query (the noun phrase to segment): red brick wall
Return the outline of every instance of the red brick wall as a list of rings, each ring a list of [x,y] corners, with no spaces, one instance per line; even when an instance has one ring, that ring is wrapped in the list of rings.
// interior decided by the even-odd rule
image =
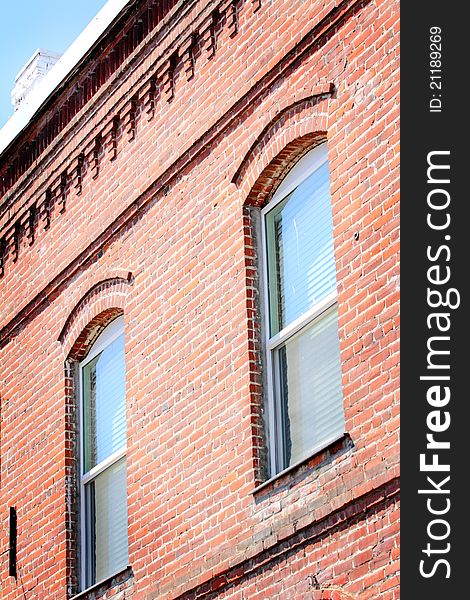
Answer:
[[[133,598],[398,598],[398,264],[398,3],[390,0],[337,2],[262,0],[237,2],[237,29],[230,2],[183,2],[140,46],[2,199],[0,225],[7,247],[0,287],[1,441],[0,550],[8,546],[8,506],[18,510],[18,582],[7,576],[7,555],[0,556],[2,598],[65,598],[76,591],[75,404],[70,366],[80,355],[80,342],[89,343],[104,315],[124,311],[127,381],[129,553],[132,572],[113,588]],[[262,437],[256,246],[251,225],[252,211],[267,199],[289,166],[320,138],[328,141],[338,282],[340,336],[347,438],[258,492],[252,491],[263,479]],[[191,33],[201,31],[192,74],[187,49]],[[218,5],[222,17],[214,35],[210,35],[211,14]],[[61,202],[60,174],[68,172],[65,209]],[[78,178],[77,157],[84,152],[85,164]],[[97,135],[104,141],[97,158],[94,152]],[[154,105],[149,80],[158,81]],[[120,123],[114,143],[113,122],[119,115]],[[47,211],[48,188],[55,200]],[[181,59],[169,61],[177,49]]]

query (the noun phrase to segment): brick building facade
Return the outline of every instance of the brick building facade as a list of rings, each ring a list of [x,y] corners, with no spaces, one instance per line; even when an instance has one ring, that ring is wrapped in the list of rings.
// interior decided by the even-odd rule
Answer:
[[[23,125],[3,145],[0,161],[0,363],[1,367],[0,594],[2,599],[128,598],[141,599],[398,599],[398,504],[399,500],[398,391],[398,116],[398,2],[391,0],[131,0],[111,3],[119,7],[107,25]],[[300,190],[319,155],[330,174],[323,196],[331,213],[335,279],[327,299],[300,309],[291,323],[265,334],[274,312],[272,269],[278,276],[279,250],[271,256],[267,205],[280,212],[290,196],[278,203],[283,185]],[[334,409],[339,425],[297,441],[303,421],[290,412],[284,420],[275,412],[295,401],[291,346],[336,310],[331,327],[338,335],[341,409]],[[113,386],[113,422],[95,407]],[[17,518],[17,536],[12,536],[11,507]],[[308,216],[291,220],[296,232]],[[300,392],[299,410],[311,411]],[[101,366],[108,351],[112,367]],[[331,411],[329,382],[325,406]],[[124,339],[122,353],[114,344]],[[16,554],[8,551],[14,537]]]

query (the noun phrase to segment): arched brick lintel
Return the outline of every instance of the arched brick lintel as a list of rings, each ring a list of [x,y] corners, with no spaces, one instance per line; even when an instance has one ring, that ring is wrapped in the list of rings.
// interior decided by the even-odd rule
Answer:
[[[70,360],[76,361],[82,359],[103,329],[115,318],[124,313],[129,286],[132,282],[132,274],[126,278],[117,276],[102,280],[93,285],[82,297],[70,313],[58,337],[58,341],[62,344],[65,356]]]
[[[329,94],[324,93],[320,96],[311,96],[291,105],[276,115],[263,130],[248,151],[231,181],[240,188],[241,194],[246,198],[245,205],[260,206],[266,203],[276,190],[278,186],[289,171],[304,154],[318,144],[326,141],[328,128],[328,112]]]

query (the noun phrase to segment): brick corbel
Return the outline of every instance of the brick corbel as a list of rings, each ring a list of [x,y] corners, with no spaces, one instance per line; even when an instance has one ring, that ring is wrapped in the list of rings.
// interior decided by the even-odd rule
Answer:
[[[195,73],[195,54],[197,46],[198,38],[198,33],[192,33],[183,43],[180,47],[179,51],[186,75],[188,81],[194,77]]]
[[[0,277],[4,277],[4,269],[5,259],[8,247],[6,238],[5,236],[1,238],[0,239]]]
[[[62,173],[60,177],[58,194],[60,205],[60,209],[59,211],[61,214],[65,212],[66,208],[66,204],[68,189],[68,185],[69,179],[67,170],[65,169]]]
[[[126,105],[123,110],[121,116],[123,127],[127,137],[128,143],[134,140],[136,136],[137,110],[138,112],[138,99],[135,95]]]
[[[231,38],[235,37],[238,33],[239,27],[239,14],[241,6],[241,0],[231,0],[229,7],[228,18],[228,22],[229,34]]]
[[[21,221],[21,217],[13,224],[13,239],[12,249],[13,251],[12,260],[15,264],[19,258],[21,242],[23,229],[23,225]]]
[[[220,11],[216,8],[202,24],[200,31],[201,38],[203,47],[207,53],[210,60],[215,56],[217,48],[217,41],[221,19]]]
[[[76,191],[76,195],[80,195],[82,191],[83,182],[85,171],[86,164],[86,160],[85,153],[82,151],[74,157],[71,162],[70,167],[71,178]]]
[[[158,71],[158,76],[162,83],[162,89],[167,101],[170,102],[173,100],[175,91],[175,77],[179,59],[180,61],[178,50],[175,50],[160,68]]]
[[[116,114],[105,126],[102,131],[103,140],[111,161],[116,159],[118,154],[118,143],[121,131],[121,122],[120,115]]]
[[[158,90],[157,79],[155,75],[148,80],[141,89],[139,94],[142,102],[143,109],[147,116],[147,120],[150,121],[155,115],[158,94]]]
[[[100,163],[104,148],[102,135],[101,133],[96,136],[93,144],[92,159],[92,178],[95,179],[98,177],[100,168]]]
[[[30,247],[34,243],[35,239],[35,231],[37,223],[38,212],[37,203],[33,201],[33,204],[29,207],[28,214],[28,219],[27,236]]]
[[[41,217],[43,222],[43,229],[45,230],[49,229],[51,222],[53,205],[54,201],[54,197],[52,187],[48,187],[46,190],[43,202],[42,203]]]

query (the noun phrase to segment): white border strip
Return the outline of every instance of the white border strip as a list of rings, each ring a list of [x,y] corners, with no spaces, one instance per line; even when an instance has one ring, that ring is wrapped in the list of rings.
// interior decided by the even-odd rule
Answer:
[[[13,114],[0,131],[0,152],[1,154],[28,125],[47,99],[61,84],[114,21],[129,2],[131,0],[109,0],[70,46],[55,65],[51,69],[29,97],[23,102],[18,110]]]

